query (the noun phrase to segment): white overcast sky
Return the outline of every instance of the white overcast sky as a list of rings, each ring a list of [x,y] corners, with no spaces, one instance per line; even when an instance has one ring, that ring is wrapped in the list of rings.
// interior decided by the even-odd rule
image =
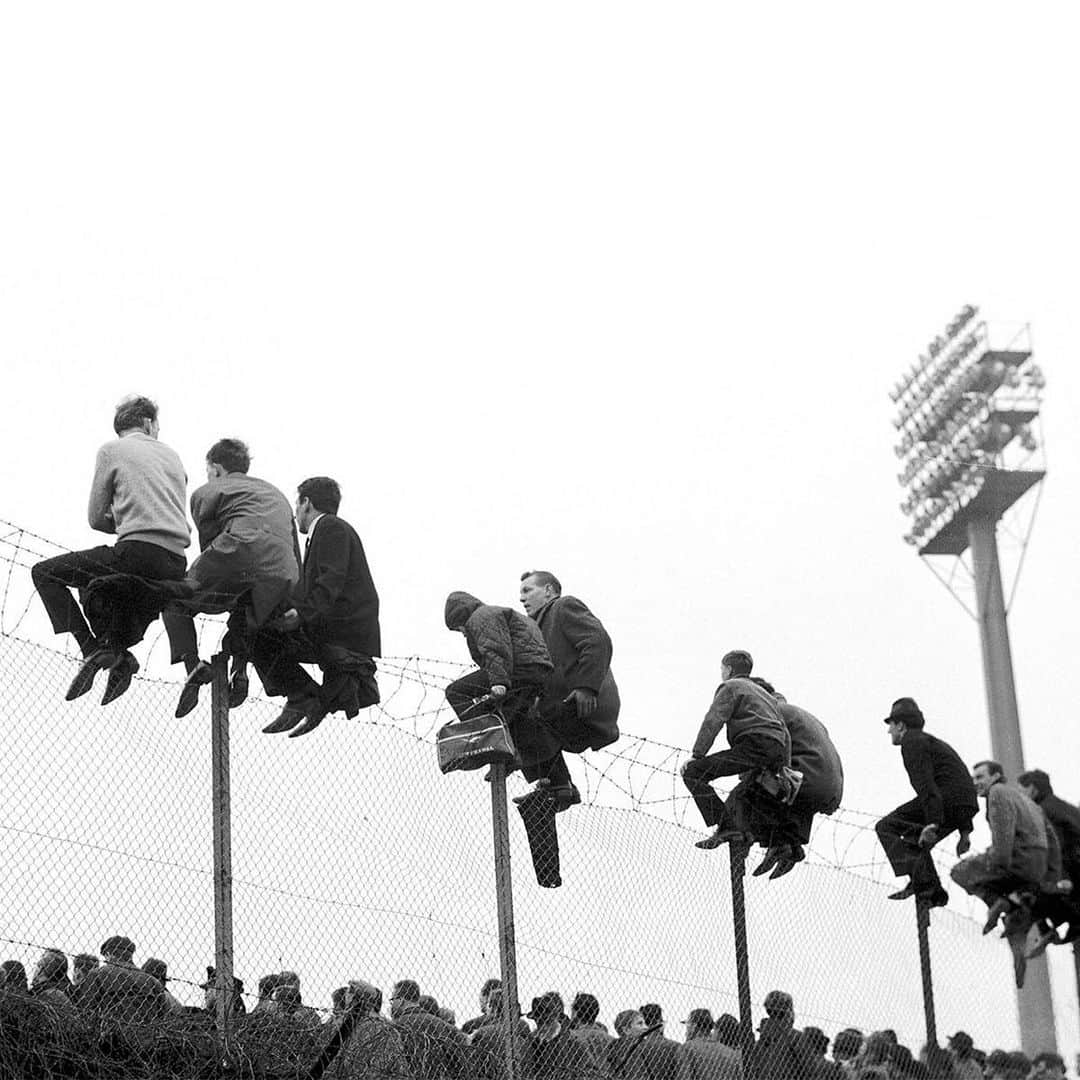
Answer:
[[[904,773],[879,721],[895,697],[910,693],[968,761],[989,753],[977,628],[905,545],[888,388],[963,303],[976,303],[990,320],[1032,323],[1036,358],[1049,378],[1043,414],[1050,470],[1011,620],[1027,765],[1047,767],[1065,797],[1080,800],[1075,678],[1080,581],[1075,571],[1080,408],[1076,20],[1068,5],[618,4],[6,5],[0,35],[0,354],[3,408],[0,516],[73,548],[97,542],[84,522],[91,463],[122,394],[146,392],[161,403],[162,439],[181,452],[194,485],[208,445],[225,434],[249,441],[256,472],[291,493],[305,475],[331,473],[345,490],[341,513],[359,529],[382,597],[385,653],[462,659],[462,642],[441,625],[445,593],[462,587],[493,603],[515,604],[520,571],[548,567],[600,615],[613,635],[625,730],[684,747],[691,743],[729,647],[750,648],[762,673],[829,724],[849,767],[849,805],[877,812],[908,797]]]

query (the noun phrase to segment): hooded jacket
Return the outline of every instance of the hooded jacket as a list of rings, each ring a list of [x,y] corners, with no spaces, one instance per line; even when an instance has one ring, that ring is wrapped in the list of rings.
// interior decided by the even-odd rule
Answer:
[[[445,622],[448,629],[455,631],[464,630],[467,645],[472,658],[491,680],[492,685],[542,684],[553,667],[543,636],[537,624],[512,609],[486,604],[467,592],[455,591],[448,596],[445,608]]]

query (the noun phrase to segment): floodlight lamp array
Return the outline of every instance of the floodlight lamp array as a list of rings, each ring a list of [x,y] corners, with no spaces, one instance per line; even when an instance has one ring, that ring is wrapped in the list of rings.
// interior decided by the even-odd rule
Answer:
[[[900,509],[911,518],[911,530],[905,539],[915,546],[940,529],[979,492],[988,474],[998,467],[1004,450],[1014,439],[1026,451],[1034,451],[1038,446],[1029,421],[1037,415],[1045,378],[1037,366],[1029,364],[1030,351],[992,351],[984,322],[968,329],[978,309],[970,305],[962,309],[942,334],[933,340],[912,375],[901,381],[890,395],[900,408],[894,424],[901,434],[895,451],[905,464],[897,479],[909,491]]]

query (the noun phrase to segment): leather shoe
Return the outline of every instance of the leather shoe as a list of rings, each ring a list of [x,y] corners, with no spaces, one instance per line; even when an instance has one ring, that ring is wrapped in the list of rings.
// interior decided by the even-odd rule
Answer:
[[[198,703],[200,690],[202,686],[212,681],[213,675],[211,665],[200,660],[188,675],[183,686],[175,712],[177,718],[184,717],[192,711]]]
[[[916,895],[917,890],[914,884],[910,883],[894,893],[888,894],[887,898],[891,900],[905,900]]]
[[[767,850],[764,857],[758,865],[752,872],[752,876],[761,876],[767,873],[775,867],[782,859],[787,858],[787,849],[783,846],[770,846]],[[795,861],[791,860],[793,866]]]
[[[89,654],[85,657],[79,669],[66,692],[65,700],[72,701],[88,692],[92,686],[97,673],[102,670],[111,668],[117,664],[120,658],[120,654],[107,646],[98,646]]]
[[[922,900],[928,908],[934,908],[943,907],[948,904],[949,897],[947,891],[943,888],[935,888],[928,893],[920,895],[920,900]]]
[[[573,783],[566,785],[557,785],[549,787],[548,792],[555,802],[556,813],[564,812],[572,806],[580,804],[582,800],[579,791]]]
[[[121,655],[118,661],[110,670],[105,691],[101,700],[101,705],[108,705],[126,692],[130,685],[133,675],[138,671],[140,666],[137,660],[130,652],[125,650]]]
[[[292,705],[287,703],[277,718],[261,730],[263,733],[274,734],[288,731],[297,726],[305,717],[305,709],[300,706]]]
[[[249,691],[249,676],[241,671],[232,675],[229,686],[228,699],[228,708],[233,709],[238,708],[246,701]]]
[[[320,725],[327,715],[327,708],[320,702],[316,701],[308,705],[304,713],[303,722],[289,733],[289,738],[296,738],[308,733]]]
[[[705,838],[695,842],[695,846],[704,850],[712,850],[726,843],[742,839],[743,833],[737,829],[725,829],[720,826],[716,826],[711,834]]]
[[[787,874],[797,865],[797,860],[786,853],[777,862],[775,867],[769,877],[770,880],[774,880]]]
[[[1002,916],[1009,912],[1012,906],[1009,900],[1005,897],[1001,897],[992,904],[988,910],[988,916],[983,928],[982,933],[985,935],[990,933],[994,930]]]

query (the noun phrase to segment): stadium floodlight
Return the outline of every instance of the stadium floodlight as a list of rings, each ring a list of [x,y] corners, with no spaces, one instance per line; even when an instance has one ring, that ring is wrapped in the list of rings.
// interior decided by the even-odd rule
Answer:
[[[896,406],[897,454],[904,464],[897,478],[907,492],[900,508],[910,522],[904,539],[929,562],[937,555],[960,559],[969,552],[980,633],[993,754],[1011,780],[1023,771],[1023,754],[997,542],[997,525],[1004,514],[1045,477],[1045,468],[1037,456],[1041,442],[1036,430],[1046,378],[1033,362],[1028,325],[997,345],[975,306],[967,304],[927,346],[912,369],[896,383],[889,396]],[[1044,956],[1030,966],[1024,989],[1018,993],[1021,1039],[1027,1052],[1056,1045],[1049,977]],[[940,578],[958,597],[955,573]]]

